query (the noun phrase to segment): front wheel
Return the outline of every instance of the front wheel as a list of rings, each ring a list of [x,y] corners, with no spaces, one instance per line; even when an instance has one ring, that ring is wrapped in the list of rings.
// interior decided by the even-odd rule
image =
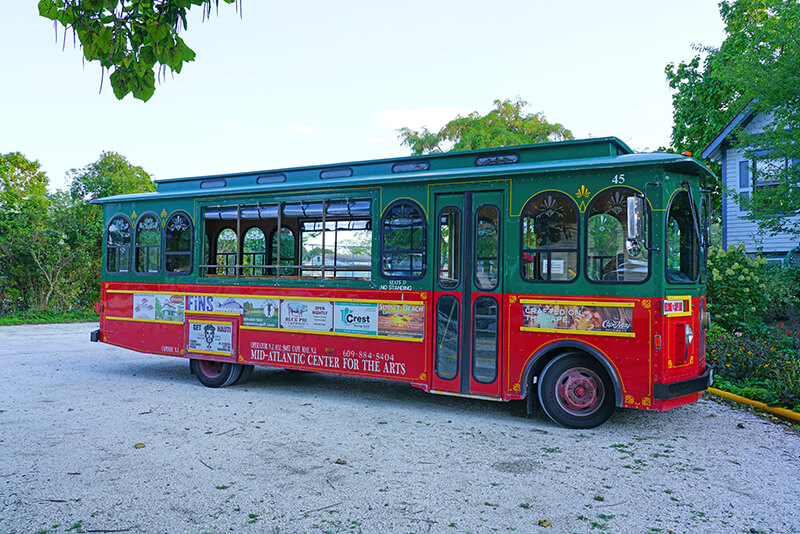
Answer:
[[[543,409],[549,418],[561,425],[571,428],[587,429],[596,427],[608,420],[614,411],[615,405],[613,385],[606,371],[599,362],[587,355],[573,352],[560,355],[546,365],[538,384],[538,394]]]
[[[208,387],[216,388],[228,386],[233,384],[240,378],[242,371],[242,365],[231,363],[206,360],[191,359],[190,364],[191,370],[202,384]]]

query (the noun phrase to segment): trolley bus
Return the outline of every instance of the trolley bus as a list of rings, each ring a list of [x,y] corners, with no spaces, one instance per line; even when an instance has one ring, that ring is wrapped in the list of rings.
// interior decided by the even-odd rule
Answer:
[[[157,192],[114,196],[93,201],[103,205],[105,226],[99,327],[91,339],[141,352],[186,358],[199,382],[210,387],[230,386],[248,378],[255,365],[403,381],[428,392],[500,401],[525,399],[529,412],[540,406],[553,421],[572,428],[590,428],[607,421],[616,407],[665,410],[696,401],[712,380],[705,354],[705,331],[709,324],[705,293],[710,171],[692,157],[662,153],[634,153],[619,139],[611,137],[422,156],[157,181]]]

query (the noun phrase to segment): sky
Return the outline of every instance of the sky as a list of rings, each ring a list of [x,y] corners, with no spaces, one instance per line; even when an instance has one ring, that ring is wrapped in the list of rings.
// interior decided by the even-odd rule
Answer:
[[[103,151],[117,151],[158,179],[357,161],[410,155],[396,134],[401,127],[438,129],[459,114],[490,111],[494,100],[522,98],[529,103],[528,112],[542,112],[549,121],[564,124],[577,138],[617,136],[639,152],[668,146],[672,122],[670,91],[664,75],[665,64],[689,60],[694,54],[693,44],[719,46],[725,35],[716,0],[546,0],[440,0],[381,2],[363,0],[276,2],[261,0],[243,0],[243,13],[225,4],[204,23],[197,8],[181,35],[198,56],[177,75],[167,75],[148,102],[115,98],[106,78],[101,91],[101,68],[96,64],[84,62],[69,33],[63,48],[63,29],[56,38],[52,22],[39,16],[35,0],[3,0],[0,10],[0,153],[18,151],[41,163],[53,189],[67,188],[67,171],[94,163]]]

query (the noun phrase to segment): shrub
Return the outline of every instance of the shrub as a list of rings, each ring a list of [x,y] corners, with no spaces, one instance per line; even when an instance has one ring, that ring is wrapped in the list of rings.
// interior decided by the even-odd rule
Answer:
[[[752,258],[747,255],[743,244],[738,247],[731,247],[726,251],[713,246],[709,248],[708,269],[709,273],[707,286],[708,298],[708,308],[714,321],[725,329],[731,330],[743,324],[761,322],[767,306],[766,285],[763,279],[766,260],[759,256]]]
[[[800,307],[800,298],[798,298],[798,288],[800,288],[800,266],[796,265],[784,266],[769,264],[764,267],[763,281],[765,285],[765,295],[767,302],[763,315],[764,320],[770,323],[782,322],[789,323],[793,328],[798,326],[797,314]]]
[[[789,329],[782,324],[776,327],[769,328],[766,336],[752,336],[741,332],[731,333],[709,330],[708,343],[708,362],[716,367],[716,375],[721,381],[714,386],[769,404],[779,405],[795,410],[800,410],[800,332]]]

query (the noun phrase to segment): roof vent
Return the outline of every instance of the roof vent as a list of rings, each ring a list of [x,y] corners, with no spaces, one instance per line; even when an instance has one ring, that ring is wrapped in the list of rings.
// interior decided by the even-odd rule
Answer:
[[[210,179],[201,181],[200,186],[201,189],[205,189],[220,188],[224,187],[228,184],[225,179]]]
[[[504,154],[478,157],[475,161],[475,166],[485,166],[502,165],[519,163],[521,157],[516,153],[510,153]]]
[[[256,182],[258,184],[263,184],[280,183],[285,182],[287,178],[285,173],[277,173],[275,174],[267,174],[258,176]]]
[[[426,171],[430,169],[430,162],[426,161],[416,161],[418,162],[399,163],[392,165],[392,173],[400,173],[419,172]]]
[[[327,169],[321,171],[319,175],[320,179],[327,179],[342,178],[351,177],[353,174],[353,169],[348,167],[343,167],[345,168]]]

